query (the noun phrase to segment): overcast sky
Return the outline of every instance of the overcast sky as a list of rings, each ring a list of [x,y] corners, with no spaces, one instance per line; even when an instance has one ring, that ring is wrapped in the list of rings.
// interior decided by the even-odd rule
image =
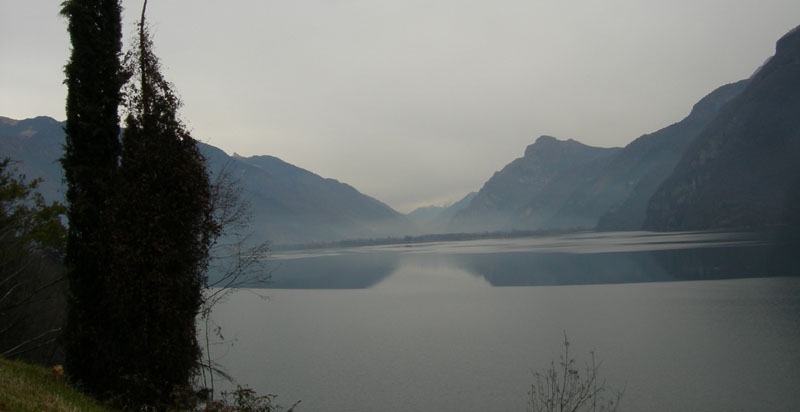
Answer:
[[[156,52],[185,104],[181,114],[197,139],[242,155],[270,154],[321,175],[343,181],[405,213],[416,206],[456,201],[469,191],[478,190],[491,175],[522,153],[542,133],[597,146],[623,146],[637,137],[683,119],[696,101],[720,85],[746,78],[773,53],[776,39],[800,23],[800,0],[501,0],[487,1],[451,0],[226,0],[150,0],[147,15],[154,28]],[[63,121],[65,93],[62,69],[70,52],[65,20],[58,16],[60,0],[0,0],[0,115],[17,119],[47,115]],[[142,1],[124,1],[125,37],[131,38]]]

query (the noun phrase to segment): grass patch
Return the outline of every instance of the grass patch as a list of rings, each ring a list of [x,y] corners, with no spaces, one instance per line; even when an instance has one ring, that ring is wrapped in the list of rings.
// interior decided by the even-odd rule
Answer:
[[[56,373],[50,368],[17,361],[11,361],[0,357],[0,411],[15,412],[76,412],[80,411],[97,412],[112,412],[112,410],[103,407],[94,399],[77,391],[68,385],[63,377],[57,377]]]

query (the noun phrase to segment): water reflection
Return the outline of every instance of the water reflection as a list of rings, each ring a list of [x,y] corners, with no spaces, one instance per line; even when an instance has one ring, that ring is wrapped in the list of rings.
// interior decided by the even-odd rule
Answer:
[[[459,263],[470,272],[479,274],[488,280],[492,286],[528,286],[624,283],[682,280],[702,280],[785,275],[771,270],[769,247],[746,247],[681,249],[638,252],[626,252],[583,254],[551,253],[519,253],[463,255]]]
[[[460,293],[470,290],[482,289],[490,285],[487,279],[463,265],[461,260],[464,255],[410,254],[403,257],[398,268],[388,277],[373,287],[373,289],[395,293],[437,293],[453,291]]]
[[[457,289],[491,286],[525,286],[599,284],[798,275],[792,263],[794,256],[786,253],[777,256],[767,236],[750,233],[693,233],[659,234],[643,232],[620,232],[616,233],[590,233],[549,237],[432,243],[418,245],[386,246],[293,253],[276,256],[277,268],[273,275],[274,282],[268,287],[288,289],[351,289],[372,288],[397,291]]]
[[[276,265],[275,280],[268,304],[255,293],[239,293],[214,308],[214,321],[237,339],[235,347],[218,360],[238,381],[247,383],[260,393],[278,393],[286,403],[302,398],[302,410],[345,410],[355,412],[524,410],[532,369],[542,369],[558,356],[562,334],[567,331],[582,364],[588,351],[596,350],[603,362],[603,376],[614,386],[627,388],[621,409],[635,411],[779,411],[800,410],[800,326],[800,278],[780,278],[651,283],[655,281],[797,274],[796,259],[790,247],[780,260],[759,240],[715,234],[684,234],[673,236],[616,233],[525,239],[480,241],[283,253],[270,259]],[[488,287],[492,286],[579,284],[637,282],[639,283],[560,287]]]
[[[356,289],[369,288],[390,275],[397,269],[400,255],[393,253],[379,253],[358,253],[334,255],[325,255],[301,258],[286,259],[277,261],[269,288],[288,289]]]
[[[662,267],[658,265],[649,252],[630,252],[624,253],[571,254],[565,253],[514,253],[462,255],[460,263],[466,270],[484,277],[493,286],[537,286],[643,282],[668,280],[671,278]]]

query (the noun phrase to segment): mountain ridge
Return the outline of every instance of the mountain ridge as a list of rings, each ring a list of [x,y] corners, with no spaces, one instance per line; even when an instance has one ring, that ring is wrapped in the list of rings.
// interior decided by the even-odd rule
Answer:
[[[244,199],[252,205],[252,225],[255,239],[282,244],[405,235],[411,226],[406,217],[378,200],[363,194],[353,187],[333,179],[325,178],[272,156],[230,156],[220,149],[198,141],[201,153],[205,156],[213,179],[224,170],[241,185]],[[63,172],[58,161],[62,154],[64,138],[63,123],[46,116],[40,116],[35,118],[18,120],[0,116],[0,148],[3,154],[16,160],[19,170],[30,178],[39,177],[44,178],[40,190],[48,201],[64,201]]]
[[[639,136],[622,148],[591,147],[573,139],[562,140],[544,134],[525,147],[522,157],[514,159],[486,180],[478,192],[472,193],[450,207],[419,208],[405,216],[347,184],[312,173],[273,156],[230,156],[216,147],[201,144],[201,149],[217,174],[225,164],[243,184],[255,210],[255,225],[271,233],[271,240],[287,243],[420,234],[580,228],[602,230],[696,230],[726,228],[767,228],[800,221],[797,201],[800,197],[800,79],[800,25],[776,41],[776,52],[747,79],[720,86],[695,103],[686,117],[659,130]],[[45,116],[21,120],[0,117],[0,146],[7,155],[27,162],[25,170],[30,177],[51,176],[41,185],[54,201],[63,197],[58,159],[62,149],[57,136],[63,137],[61,123]]]
[[[487,180],[467,207],[456,214],[451,221],[449,227],[453,230],[469,231],[504,230],[516,229],[514,220],[524,208],[560,174],[578,168],[598,159],[609,156],[620,149],[588,146],[573,139],[561,140],[551,136],[543,135],[525,148],[523,156],[514,160]]]
[[[695,104],[689,114],[682,120],[652,133],[646,134],[629,143],[604,172],[604,178],[630,184],[623,188],[616,188],[618,192],[616,203],[607,202],[598,208],[606,210],[597,217],[597,229],[602,230],[633,230],[640,229],[644,221],[648,201],[661,183],[671,174],[687,147],[718,114],[721,109],[732,99],[739,95],[750,80],[742,80],[718,87]],[[591,194],[599,198],[603,195],[596,189]],[[607,193],[614,188],[605,188]]]

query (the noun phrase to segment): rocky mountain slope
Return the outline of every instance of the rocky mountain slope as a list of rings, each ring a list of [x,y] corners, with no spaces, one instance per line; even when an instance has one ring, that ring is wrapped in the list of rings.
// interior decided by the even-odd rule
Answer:
[[[459,212],[453,217],[450,226],[453,231],[487,231],[532,228],[528,226],[520,227],[519,215],[531,216],[526,207],[536,200],[555,181],[566,176],[579,176],[583,168],[609,158],[617,152],[618,148],[611,149],[588,146],[571,139],[563,141],[550,136],[540,136],[535,143],[526,148],[524,156],[515,160],[493,175],[483,186],[467,208]],[[565,188],[573,182],[563,182],[558,185]]]
[[[800,26],[781,38],[777,43],[775,55],[755,73],[742,93],[730,102],[699,136],[688,147],[672,174],[658,189],[649,202],[644,228],[654,230],[687,230],[733,228],[761,228],[781,225],[785,222],[796,220],[797,207],[794,201],[800,188]]]
[[[584,192],[581,199],[584,210],[604,211],[598,218],[597,227],[601,230],[636,230],[642,226],[648,201],[658,187],[672,172],[689,143],[714,119],[724,105],[740,94],[747,84],[747,79],[720,87],[696,103],[687,117],[680,121],[651,134],[643,135],[626,146],[602,172],[593,185]]]

